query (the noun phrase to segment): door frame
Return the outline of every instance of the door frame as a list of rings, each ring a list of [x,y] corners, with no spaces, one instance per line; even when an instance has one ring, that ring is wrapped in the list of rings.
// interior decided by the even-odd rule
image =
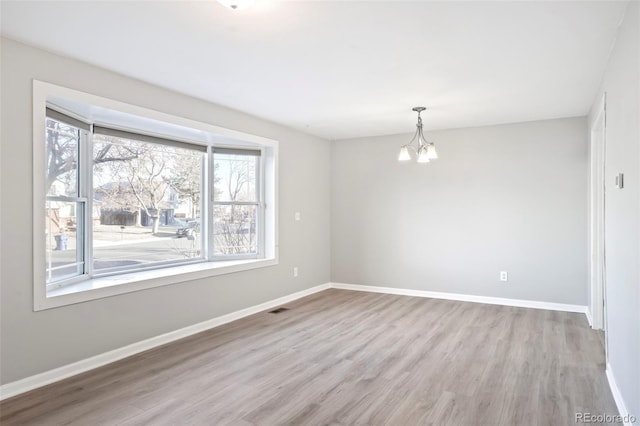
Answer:
[[[606,92],[598,105],[594,120],[591,124],[590,143],[590,186],[589,227],[590,243],[589,254],[590,302],[589,309],[592,329],[605,330],[605,340],[606,338],[606,271],[605,232],[605,170],[606,148]]]

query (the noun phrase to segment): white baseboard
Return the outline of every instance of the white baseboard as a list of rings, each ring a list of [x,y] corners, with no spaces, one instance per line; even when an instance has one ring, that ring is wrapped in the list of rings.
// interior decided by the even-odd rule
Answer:
[[[451,293],[406,289],[339,283],[330,283],[331,288],[389,294],[431,298],[461,301],[508,306],[570,312],[582,313],[586,314],[588,310],[587,306],[525,300],[493,297],[470,295]]]
[[[620,415],[622,417],[624,426],[633,426],[632,417],[627,410],[625,404],[619,389],[615,380],[613,372],[609,363],[607,363],[606,368],[606,374],[610,388]]]
[[[326,283],[263,303],[189,326],[135,343],[79,361],[0,386],[0,401],[11,397],[70,377],[105,365],[139,353],[177,340],[266,310],[330,288],[330,284]]]
[[[587,306],[585,313],[588,323],[591,328],[593,328],[593,322],[591,312],[589,306]]]

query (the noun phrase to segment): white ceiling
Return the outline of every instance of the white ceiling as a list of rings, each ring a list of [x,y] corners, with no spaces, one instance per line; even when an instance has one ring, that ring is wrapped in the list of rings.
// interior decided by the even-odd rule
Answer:
[[[287,1],[259,0],[250,10],[231,11],[213,1],[1,1],[1,31],[4,36],[68,56],[329,139],[412,132],[416,117],[410,108],[422,104],[430,109],[423,115],[426,129],[461,127],[585,115],[593,101],[627,1],[314,1]]]

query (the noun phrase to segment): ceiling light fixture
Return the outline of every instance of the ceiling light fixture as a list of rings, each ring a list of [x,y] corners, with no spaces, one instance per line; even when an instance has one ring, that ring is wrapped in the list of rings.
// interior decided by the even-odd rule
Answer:
[[[249,7],[253,4],[255,0],[218,0],[219,3],[231,9],[236,10],[245,9]]]
[[[423,107],[414,107],[412,110],[418,113],[418,120],[416,126],[416,131],[413,137],[409,143],[401,147],[398,159],[400,161],[407,161],[411,159],[410,150],[416,153],[418,163],[427,163],[438,158],[434,142],[427,142],[423,134],[423,128],[421,114],[427,108]],[[416,140],[417,138],[417,142],[415,145]]]

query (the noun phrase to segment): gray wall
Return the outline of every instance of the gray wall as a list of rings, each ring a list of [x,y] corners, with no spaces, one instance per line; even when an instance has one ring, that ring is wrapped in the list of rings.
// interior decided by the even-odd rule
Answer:
[[[2,214],[0,218],[1,252],[0,314],[2,342],[0,350],[0,383],[10,382],[151,337],[301,290],[329,281],[329,237],[330,143],[253,117],[119,75],[8,40],[1,39],[1,149],[0,198]],[[280,264],[276,266],[151,289],[34,313],[32,298],[32,112],[32,82],[34,78],[94,94],[188,118],[275,139],[280,141],[279,232]],[[302,222],[294,222],[294,211],[302,211]],[[300,276],[293,279],[292,266],[300,266]]]
[[[607,67],[601,89],[595,101],[591,121],[595,120],[595,113],[603,92],[607,93],[606,115],[605,212],[606,280],[608,352],[609,362],[629,414],[640,416],[640,171],[640,2],[630,2]],[[619,190],[614,187],[614,175],[623,171],[625,178],[625,189]]]
[[[436,142],[440,159],[428,164],[397,162],[399,147],[410,140],[411,134],[336,141],[332,147],[332,252],[332,281],[336,282],[585,305],[587,300],[587,125],[585,117],[432,132],[426,137]],[[509,282],[499,282],[500,270],[509,271]]]

